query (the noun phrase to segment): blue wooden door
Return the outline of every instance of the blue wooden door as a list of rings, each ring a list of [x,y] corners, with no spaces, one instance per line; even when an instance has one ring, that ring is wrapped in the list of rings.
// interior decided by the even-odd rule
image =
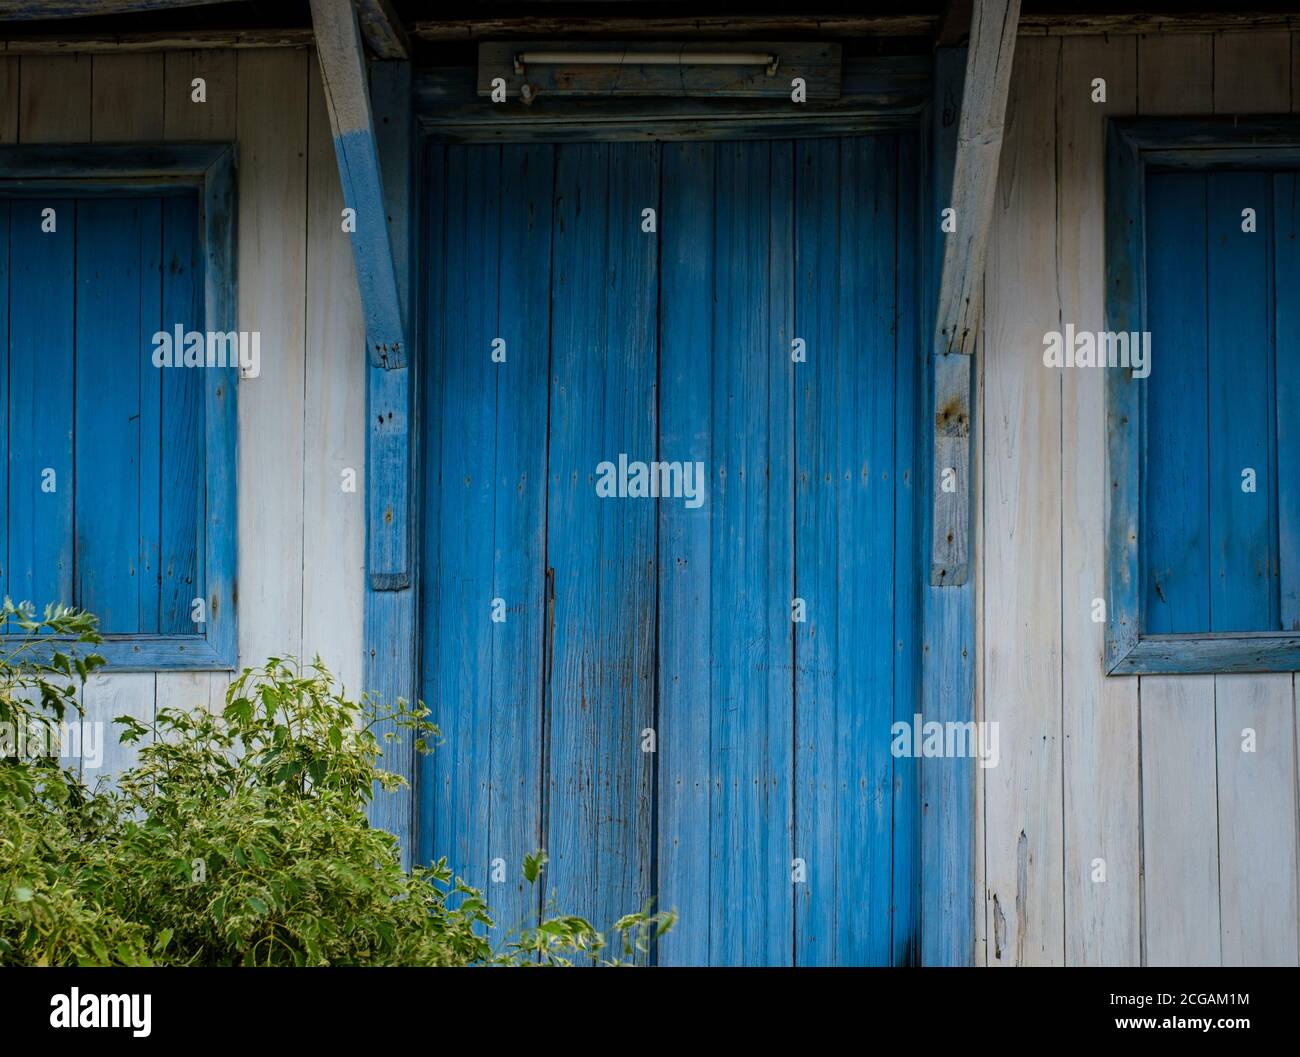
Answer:
[[[521,857],[540,847],[550,856],[542,897],[601,926],[652,901],[681,915],[655,954],[662,964],[893,964],[915,958],[918,791],[914,760],[891,756],[891,724],[916,712],[919,579],[914,461],[919,353],[915,325],[917,160],[910,136],[769,142],[432,147],[426,163],[428,193],[423,693],[446,740],[418,773],[420,858],[446,856],[457,873],[486,890],[496,919],[511,927],[537,915],[539,895],[520,880]]]

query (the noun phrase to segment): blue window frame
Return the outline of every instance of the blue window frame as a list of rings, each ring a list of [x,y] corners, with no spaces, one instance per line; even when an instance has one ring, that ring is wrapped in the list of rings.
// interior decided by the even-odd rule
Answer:
[[[18,601],[70,604],[97,614],[105,642],[95,648],[115,671],[233,669],[236,662],[236,396],[239,363],[223,355],[213,367],[155,366],[156,334],[228,334],[235,330],[234,151],[227,145],[0,147],[0,433],[4,474],[0,502],[0,591]],[[68,647],[52,637],[38,643],[43,651]],[[205,343],[205,351],[227,349],[225,342]]]
[[[1110,126],[1107,183],[1107,330],[1150,334],[1149,374],[1129,368],[1108,368],[1108,603],[1107,668],[1112,674],[1300,670],[1300,432],[1290,411],[1300,398],[1300,311],[1291,295],[1300,277],[1300,122],[1285,118],[1238,121],[1116,120]]]

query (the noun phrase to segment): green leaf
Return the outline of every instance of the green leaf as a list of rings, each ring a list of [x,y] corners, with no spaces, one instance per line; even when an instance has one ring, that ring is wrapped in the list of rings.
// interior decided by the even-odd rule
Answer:
[[[261,899],[255,896],[249,896],[246,900],[247,906],[260,916],[264,916],[268,912],[269,908],[267,904]]]
[[[545,852],[539,850],[524,857],[523,870],[525,878],[531,885],[535,883],[548,860]]]
[[[14,889],[14,897],[17,902],[21,903],[30,902],[33,898],[33,890],[28,887],[18,887]]]

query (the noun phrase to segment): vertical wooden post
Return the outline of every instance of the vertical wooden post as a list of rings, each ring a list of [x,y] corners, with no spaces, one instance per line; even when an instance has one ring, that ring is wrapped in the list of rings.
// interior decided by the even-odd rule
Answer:
[[[921,807],[921,961],[927,965],[969,965],[973,960],[975,945],[975,761],[964,758],[933,758],[920,760]],[[948,579],[922,587],[923,640],[920,707],[925,722],[968,722],[974,719],[975,613],[974,585],[964,575],[958,584]],[[933,121],[930,130],[930,207],[922,220],[927,252],[926,305],[935,307],[946,235],[938,229],[942,209],[948,208],[963,95],[966,48],[941,48],[936,51]],[[970,426],[970,355],[938,353],[929,359],[933,367],[930,419],[923,418],[923,432],[932,445],[933,493],[939,496],[941,467],[951,461],[967,458]],[[939,420],[952,407],[960,407],[961,422],[946,433]],[[932,535],[948,530],[936,516],[928,529]],[[962,490],[968,490],[968,461],[961,461]],[[962,524],[969,525],[969,502],[960,504]]]
[[[418,447],[418,414],[412,354],[401,368],[389,369],[366,362],[368,422],[366,488],[367,518],[367,587],[365,618],[364,686],[385,703],[418,699],[418,584],[415,541],[418,515],[411,502]],[[382,62],[372,65],[371,86],[386,213],[405,333],[413,338],[416,315],[412,279],[411,239],[416,225],[413,189],[414,127],[411,90],[411,68],[409,62]],[[393,793],[378,793],[370,811],[372,822],[402,839],[404,864],[409,866],[415,842],[414,790],[410,785]],[[388,747],[382,766],[414,783],[415,750],[409,733]]]

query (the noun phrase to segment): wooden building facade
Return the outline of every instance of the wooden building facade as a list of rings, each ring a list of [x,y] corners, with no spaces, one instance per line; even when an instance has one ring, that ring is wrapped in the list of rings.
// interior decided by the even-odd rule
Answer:
[[[411,783],[375,808],[416,862],[445,856],[509,926],[537,911],[518,862],[546,849],[545,895],[601,924],[652,901],[681,915],[655,956],[662,964],[1295,964],[1298,959],[1297,768],[1297,438],[1282,411],[1300,375],[1292,313],[1300,15],[1099,15],[975,0],[900,14],[810,19],[786,12],[686,24],[670,4],[656,18],[573,14],[557,3],[429,21],[411,4],[313,2],[269,24],[246,4],[87,3],[71,29],[0,1],[0,330],[6,368],[5,592],[107,611],[114,661],[82,694],[87,723],[177,704],[218,708],[231,671],[272,656],[321,657],[351,691],[424,699],[446,740],[429,758],[398,747],[387,762]],[[558,75],[527,105],[509,67],[534,41],[566,53],[683,44],[806,61],[807,104],[753,77],[638,92],[619,82],[571,99]],[[260,357],[190,381],[186,370],[154,371],[152,334],[203,316],[203,330],[258,332]],[[1048,364],[1049,334],[1151,332],[1151,369]],[[505,56],[505,102],[492,99],[493,45]],[[924,751],[924,722],[947,724],[936,752]]]

